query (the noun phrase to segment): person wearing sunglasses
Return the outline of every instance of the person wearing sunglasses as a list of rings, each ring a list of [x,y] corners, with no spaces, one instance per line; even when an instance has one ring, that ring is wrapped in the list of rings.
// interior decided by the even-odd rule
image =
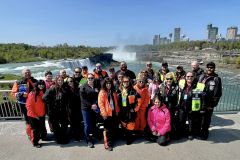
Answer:
[[[205,88],[204,90],[206,93],[206,95],[204,99],[205,101],[205,107],[203,112],[202,122],[201,139],[204,140],[208,139],[209,133],[209,127],[211,122],[211,118],[213,113],[214,107],[216,107],[222,95],[222,85],[221,78],[215,72],[215,70],[216,66],[214,62],[208,62],[206,66],[206,74],[200,76],[199,81],[200,82],[205,84]]]
[[[193,72],[189,72],[186,74],[186,78],[184,81],[183,79],[179,81],[179,100],[178,104],[179,110],[179,132],[181,136],[185,134],[186,133],[188,137],[189,140],[193,140],[194,136],[198,136],[200,132],[201,124],[201,116],[200,112],[203,107],[203,101],[205,93],[204,94],[204,89],[205,85],[203,83],[199,83],[197,82]]]
[[[169,110],[171,114],[172,119],[171,124],[172,127],[171,134],[172,137],[175,138],[177,137],[177,131],[175,130],[177,123],[175,118],[175,113],[177,109],[178,93],[179,88],[177,84],[177,83],[174,82],[174,77],[172,73],[173,72],[170,72],[166,74],[164,82],[160,84],[158,89],[156,93],[156,94],[161,96],[163,100],[163,102],[167,107]]]
[[[119,112],[119,107],[117,98],[117,94],[114,87],[113,82],[114,81],[110,78],[108,77],[104,79],[101,89],[98,96],[98,105],[100,109],[100,113],[103,119],[104,131],[103,130],[104,145],[105,149],[111,151],[113,150],[113,141],[114,135],[116,135],[118,127],[117,120],[117,116]]]
[[[81,110],[82,114],[84,123],[84,130],[85,138],[89,148],[94,148],[93,135],[96,130],[96,122],[97,114],[99,114],[99,109],[97,105],[99,89],[98,85],[96,85],[93,73],[88,73],[87,79],[87,83],[83,84],[85,85],[80,86],[80,92]]]
[[[46,90],[46,86],[44,80],[40,80],[36,82],[35,89],[29,93],[28,97],[26,102],[27,114],[28,115],[31,128],[33,134],[31,134],[31,138],[30,139],[34,147],[39,148],[41,147],[41,144],[39,142],[40,139],[45,140],[46,140],[47,136],[47,132],[45,124],[45,105],[42,99],[43,96]]]
[[[73,77],[75,82],[79,87],[81,79],[83,78],[82,73],[82,68],[78,67],[77,66],[74,70]]]
[[[83,137],[83,128],[81,124],[81,123],[83,120],[81,112],[80,94],[77,82],[74,77],[68,77],[67,79],[67,83],[69,91],[69,103],[68,112],[70,124],[70,131],[72,138],[76,141],[78,141],[82,139]]]
[[[141,97],[141,104],[138,111],[137,112],[137,117],[135,121],[135,130],[141,135],[143,135],[145,127],[146,127],[146,110],[148,106],[150,100],[150,96],[148,91],[147,82],[147,77],[139,77],[139,79],[137,79],[137,82],[135,86],[134,84],[134,88]]]
[[[117,92],[118,96],[119,108],[120,108],[119,117],[118,115],[121,125],[122,131],[126,138],[126,144],[129,145],[134,141],[133,133],[135,128],[135,122],[137,114],[137,110],[138,111],[141,104],[141,98],[139,94],[135,91],[131,83],[131,78],[124,75],[122,85]]]
[[[115,89],[116,91],[120,89],[121,89],[123,80],[124,74],[125,73],[122,72],[118,73],[117,77],[117,81],[114,83]]]
[[[104,78],[108,77],[108,73],[104,70],[103,71],[101,63],[97,63],[96,66],[94,73],[94,77],[95,79],[100,81],[101,83],[104,79]]]

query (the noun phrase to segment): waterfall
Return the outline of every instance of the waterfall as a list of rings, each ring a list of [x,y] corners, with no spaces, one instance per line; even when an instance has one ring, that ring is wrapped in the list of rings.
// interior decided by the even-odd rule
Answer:
[[[116,48],[116,49],[108,51],[108,52],[113,54],[113,59],[119,61],[135,61],[136,59],[136,52],[130,52],[125,50],[124,46],[120,46]]]
[[[73,71],[75,67],[78,67],[87,66],[90,73],[91,71],[92,73],[94,66],[92,66],[89,59],[87,58],[85,59],[80,59],[54,60],[45,61],[37,62],[19,63],[5,64],[1,64],[0,67],[0,73],[5,74],[11,74],[20,75],[21,77],[21,73],[23,69],[28,68],[31,70],[32,74],[33,77],[37,79],[44,79],[44,74],[45,70],[51,70],[54,76],[55,77],[58,73],[59,75],[59,70],[64,68],[67,72],[67,74],[71,76],[73,75]]]
[[[74,68],[78,67],[87,66],[88,68],[92,68],[89,58],[85,58],[87,59],[81,59],[71,60],[73,59],[67,60],[62,60],[60,63],[60,64],[62,67],[63,68],[74,70]]]

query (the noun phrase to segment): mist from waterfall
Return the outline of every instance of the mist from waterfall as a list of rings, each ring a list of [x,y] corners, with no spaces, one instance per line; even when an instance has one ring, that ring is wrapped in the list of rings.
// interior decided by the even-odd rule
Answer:
[[[122,46],[119,46],[115,49],[108,51],[108,52],[113,54],[113,59],[119,61],[135,61],[136,59],[136,52],[132,52],[126,51],[124,45],[120,45]]]

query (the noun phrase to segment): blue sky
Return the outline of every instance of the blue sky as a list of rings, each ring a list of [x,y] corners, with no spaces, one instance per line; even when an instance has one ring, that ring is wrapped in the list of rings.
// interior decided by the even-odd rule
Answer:
[[[73,45],[106,46],[122,44],[152,44],[152,39],[155,34],[160,34],[162,38],[172,33],[175,27],[181,27],[182,34],[184,34],[192,40],[202,40],[207,38],[207,24],[211,23],[215,26],[219,27],[219,31],[225,38],[227,27],[234,26],[240,27],[240,1],[238,0],[172,0],[0,0],[0,43],[25,43],[35,45],[45,45],[52,46],[57,44],[66,43]]]

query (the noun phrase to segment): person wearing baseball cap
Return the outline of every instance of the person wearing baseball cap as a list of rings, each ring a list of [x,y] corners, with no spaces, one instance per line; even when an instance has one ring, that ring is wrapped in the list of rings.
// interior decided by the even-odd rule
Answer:
[[[208,62],[206,66],[206,73],[200,76],[199,78],[199,82],[205,84],[205,88],[204,91],[206,94],[204,98],[204,105],[205,103],[202,113],[203,113],[202,120],[200,136],[202,140],[204,140],[208,139],[209,133],[209,127],[211,122],[211,118],[213,113],[214,107],[216,107],[222,95],[222,87],[221,78],[215,72],[216,66],[214,62]]]

